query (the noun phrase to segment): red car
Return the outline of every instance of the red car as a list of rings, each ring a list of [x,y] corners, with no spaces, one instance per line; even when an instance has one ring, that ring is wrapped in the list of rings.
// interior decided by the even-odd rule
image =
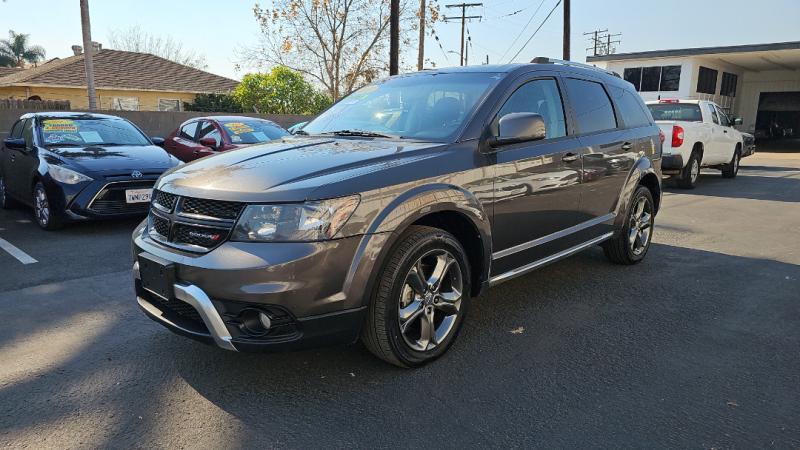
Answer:
[[[289,135],[287,131],[275,123],[264,119],[238,116],[213,116],[211,117],[197,117],[184,122],[165,139],[164,147],[168,152],[182,161],[187,162],[220,152],[269,141]]]

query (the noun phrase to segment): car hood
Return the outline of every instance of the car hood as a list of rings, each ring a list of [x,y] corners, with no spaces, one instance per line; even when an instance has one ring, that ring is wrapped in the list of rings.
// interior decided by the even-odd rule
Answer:
[[[181,195],[213,199],[251,202],[256,201],[300,201],[309,199],[308,195],[318,187],[356,177],[360,175],[430,157],[442,144],[379,139],[309,138],[288,138],[282,141],[253,145],[203,158],[165,173],[158,183],[158,189]]]
[[[116,146],[60,147],[50,147],[46,149],[62,160],[82,171],[103,174],[122,173],[137,170],[145,173],[149,171],[162,171],[178,164],[162,147],[152,146]]]

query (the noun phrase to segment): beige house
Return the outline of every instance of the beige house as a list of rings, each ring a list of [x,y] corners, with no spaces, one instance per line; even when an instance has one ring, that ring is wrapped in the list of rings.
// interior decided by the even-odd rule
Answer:
[[[94,53],[95,82],[99,109],[108,110],[174,111],[183,110],[184,103],[193,101],[196,95],[202,93],[228,93],[237,85],[237,81],[186,66],[149,54],[115,50],[102,49]],[[88,109],[88,101],[83,53],[78,46],[72,48],[77,54],[68,58],[52,60],[38,66],[26,69],[8,69],[0,71],[0,98],[69,101],[72,109]]]

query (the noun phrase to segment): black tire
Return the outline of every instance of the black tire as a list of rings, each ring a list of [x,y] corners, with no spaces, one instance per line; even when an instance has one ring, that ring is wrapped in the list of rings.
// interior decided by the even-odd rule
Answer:
[[[441,229],[424,226],[411,226],[398,240],[379,275],[368,309],[361,335],[362,342],[373,354],[387,362],[403,368],[418,367],[436,359],[446,352],[458,335],[469,305],[470,295],[470,269],[464,248],[453,235]],[[434,298],[448,288],[453,292],[446,292],[452,299],[459,279],[461,289],[458,304],[445,302],[444,296],[437,301],[428,298],[431,277],[427,276],[427,270],[438,267],[440,256],[450,263],[444,271],[435,294],[430,295]],[[424,296],[408,282],[418,271],[423,275],[418,280],[425,280]],[[433,337],[425,342],[422,335],[425,323],[435,324],[437,320],[437,313],[440,323],[424,329],[435,336],[441,330],[445,330],[437,343]],[[402,309],[409,313],[407,319],[403,322],[406,332],[401,331],[401,305],[407,303]],[[413,340],[417,323],[419,327],[419,339]],[[441,307],[448,307],[446,313]],[[453,309],[458,310],[448,316]],[[421,346],[422,350],[413,346]]]
[[[7,193],[5,182],[2,173],[0,173],[0,209],[10,209],[17,206],[17,202],[9,197]]]
[[[722,177],[731,179],[736,177],[738,173],[740,164],[741,156],[741,150],[737,147],[730,163],[723,165],[721,172],[722,172]]]
[[[34,215],[37,223],[42,229],[50,231],[62,228],[64,223],[63,216],[57,211],[52,208],[50,200],[44,187],[41,182],[37,182],[33,190],[33,199]]]
[[[605,242],[602,247],[607,258],[612,262],[617,264],[628,265],[636,264],[643,260],[649,249],[652,239],[655,211],[653,198],[649,188],[639,185],[631,200],[622,229],[610,240]],[[648,214],[647,219],[640,215],[637,206],[643,204],[643,212]],[[632,233],[638,231],[635,240]],[[636,245],[638,241],[642,246]],[[633,226],[637,226],[636,231]]]
[[[686,165],[682,170],[676,181],[677,186],[684,189],[695,189],[699,176],[701,160],[697,151],[693,151]]]

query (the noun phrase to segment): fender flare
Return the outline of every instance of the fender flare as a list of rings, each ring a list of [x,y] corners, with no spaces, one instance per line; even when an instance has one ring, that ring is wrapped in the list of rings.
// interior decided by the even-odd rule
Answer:
[[[614,225],[616,229],[621,229],[624,223],[628,209],[634,193],[644,177],[652,174],[658,181],[658,198],[653,198],[657,206],[657,212],[660,208],[662,192],[661,183],[659,172],[648,157],[642,155],[633,165],[630,171],[620,194],[620,200],[617,204],[615,210],[615,218]]]

